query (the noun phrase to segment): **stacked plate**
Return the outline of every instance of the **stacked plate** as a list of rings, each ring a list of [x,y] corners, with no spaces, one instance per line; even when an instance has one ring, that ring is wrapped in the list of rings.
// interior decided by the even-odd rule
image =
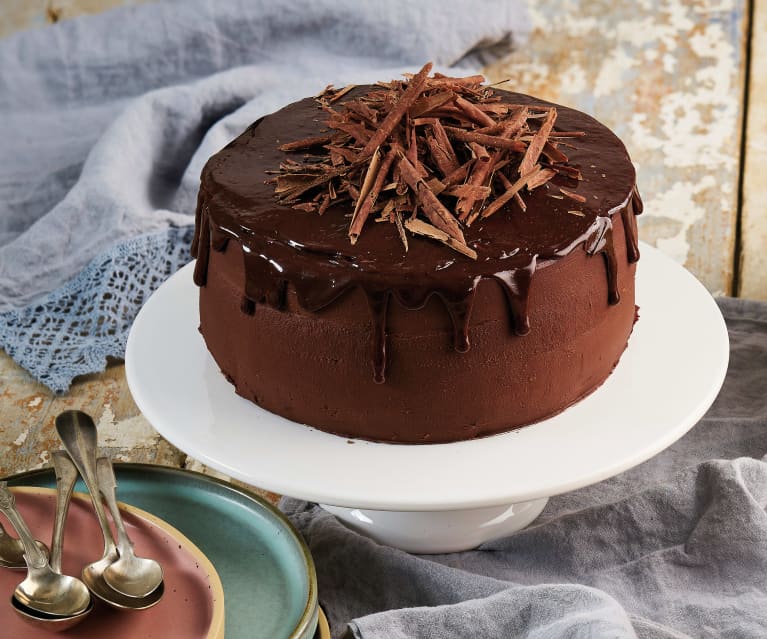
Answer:
[[[119,464],[115,466],[125,522],[138,554],[158,559],[163,566],[166,582],[165,598],[155,607],[141,612],[119,612],[101,606],[76,629],[78,638],[98,637],[183,636],[187,639],[295,639],[330,638],[327,625],[318,606],[316,574],[308,548],[284,515],[259,496],[231,484],[198,473],[157,466],[134,464]],[[68,515],[63,556],[64,573],[79,575],[80,567],[102,556],[103,543],[89,498],[76,495]],[[50,540],[55,500],[55,479],[50,469],[9,477],[8,484],[15,487],[17,503],[37,539]],[[17,639],[35,639],[44,635],[39,629],[23,624],[8,606],[0,609],[0,625]],[[20,579],[19,573],[0,569],[0,591],[11,592]],[[75,491],[85,491],[80,483]]]

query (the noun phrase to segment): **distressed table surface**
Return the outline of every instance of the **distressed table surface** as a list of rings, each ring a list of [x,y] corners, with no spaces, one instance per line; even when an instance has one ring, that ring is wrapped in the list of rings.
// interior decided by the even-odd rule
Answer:
[[[639,186],[646,202],[646,213],[640,218],[642,238],[662,249],[690,269],[714,293],[738,293],[767,299],[767,217],[762,213],[767,197],[767,182],[761,176],[767,155],[767,0],[706,0],[644,0],[607,3],[590,0],[528,0],[534,30],[525,44],[518,44],[485,70],[490,80],[510,79],[512,88],[587,111],[610,126],[624,140],[638,169]],[[106,372],[78,380],[66,397],[53,397],[0,351],[0,476],[48,465],[50,451],[58,447],[53,424],[56,413],[74,407],[90,412],[99,424],[100,442],[117,460],[148,462],[209,471],[162,439],[139,413],[128,391],[122,364],[111,365]],[[4,0],[0,6],[0,34],[123,4],[137,4],[135,0]],[[751,73],[747,79],[748,19],[753,12]],[[749,113],[744,112],[744,95],[749,95]]]

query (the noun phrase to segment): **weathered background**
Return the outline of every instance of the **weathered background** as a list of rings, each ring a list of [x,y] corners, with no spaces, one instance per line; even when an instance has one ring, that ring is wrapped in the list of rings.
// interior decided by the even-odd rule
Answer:
[[[515,89],[584,110],[610,126],[624,140],[638,169],[639,186],[647,207],[639,222],[642,239],[660,248],[692,271],[714,293],[767,299],[767,215],[767,179],[763,176],[767,162],[767,0],[527,0],[534,28],[528,41],[517,45],[485,71],[492,82],[509,78]],[[54,415],[67,408],[83,408],[99,421],[101,442],[118,459],[200,468],[196,462],[166,443],[140,415],[130,397],[121,364],[77,382],[67,398],[54,398],[0,351],[0,475],[48,464],[48,451],[57,446],[53,428]],[[28,28],[143,0],[0,0],[0,37]]]

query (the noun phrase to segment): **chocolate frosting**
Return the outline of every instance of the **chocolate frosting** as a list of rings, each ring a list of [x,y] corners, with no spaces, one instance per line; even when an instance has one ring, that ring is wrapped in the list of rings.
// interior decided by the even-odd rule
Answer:
[[[349,205],[331,206],[322,216],[278,204],[266,172],[278,169],[281,161],[296,154],[278,150],[280,144],[322,134],[325,116],[316,100],[307,98],[261,119],[209,160],[203,171],[192,252],[197,259],[194,278],[198,287],[206,284],[209,250],[223,251],[231,239],[241,244],[245,262],[241,309],[251,315],[259,302],[283,309],[289,284],[301,306],[309,312],[322,309],[353,288],[360,288],[367,295],[372,321],[372,362],[375,381],[384,382],[386,367],[386,318],[390,297],[407,309],[422,309],[431,295],[439,296],[452,320],[454,348],[461,353],[470,349],[470,316],[477,286],[481,279],[494,279],[505,293],[515,333],[522,336],[531,330],[527,307],[530,288],[534,285],[536,271],[577,249],[603,256],[610,304],[619,302],[612,232],[614,215],[621,214],[630,263],[639,259],[635,216],[643,210],[635,182],[635,171],[623,143],[600,122],[576,110],[558,106],[557,130],[584,131],[566,150],[571,165],[581,170],[582,181],[560,175],[524,196],[528,209],[523,212],[514,204],[464,230],[467,244],[478,252],[476,261],[455,253],[437,241],[412,236],[406,253],[393,225],[368,222],[357,244],[352,246],[347,235],[352,212]],[[552,106],[545,102],[520,94],[496,90],[504,103]],[[560,194],[559,186],[574,192],[586,199],[581,203]],[[373,87],[359,87],[348,94],[351,99]]]

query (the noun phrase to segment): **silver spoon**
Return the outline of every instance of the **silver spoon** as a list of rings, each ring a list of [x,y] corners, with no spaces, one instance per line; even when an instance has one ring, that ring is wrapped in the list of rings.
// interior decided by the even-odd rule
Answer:
[[[105,550],[102,559],[85,567],[82,572],[82,576],[91,594],[113,608],[128,610],[140,610],[150,608],[159,602],[165,592],[163,583],[153,592],[142,598],[128,597],[112,589],[103,579],[103,571],[118,556],[112,532],[107,523],[106,529],[102,524],[102,532],[105,542]],[[77,472],[73,463],[66,453],[59,452],[66,459],[66,463]]]
[[[104,571],[104,581],[123,594],[133,597],[142,598],[155,591],[163,581],[163,575],[161,567],[155,560],[137,557],[134,552],[133,545],[126,530],[116,499],[116,479],[111,460],[105,457],[97,459],[97,476],[101,493],[108,506],[117,531],[117,547],[120,558],[107,567]],[[114,584],[120,584],[120,589],[116,588]]]
[[[0,567],[12,569],[26,569],[26,563],[24,560],[24,548],[23,543],[19,539],[8,534],[0,522]],[[44,554],[48,557],[48,548],[40,541],[36,541],[37,545]]]
[[[83,571],[83,577],[92,594],[113,608],[128,610],[140,610],[149,608],[157,604],[163,596],[165,587],[163,583],[151,593],[143,598],[129,597],[112,589],[103,579],[103,570],[110,565],[111,558],[117,554],[111,528],[102,531],[105,538],[105,543],[109,544],[110,550],[105,555],[109,559],[93,563]],[[116,484],[113,471],[108,459],[100,457],[97,461],[97,476],[103,496],[105,487],[100,478],[106,473],[103,468],[106,462],[111,480],[111,484]],[[123,524],[118,510],[117,519],[113,512],[113,518]],[[106,477],[107,481],[106,486],[110,486],[110,481]],[[73,463],[67,458],[68,464]]]
[[[60,574],[63,543],[64,526],[73,490],[78,474],[77,470],[67,455],[62,451],[56,451],[52,455],[57,484],[56,491],[56,505],[54,525],[52,536],[50,563],[51,569]],[[63,632],[82,622],[92,611],[94,607],[93,598],[85,610],[77,614],[66,617],[41,613],[26,606],[13,596],[11,602],[14,609],[23,620],[51,632]]]
[[[39,549],[29,529],[16,508],[14,495],[7,489],[7,483],[3,481],[0,485],[0,510],[6,515],[18,534],[25,548],[25,557],[28,567],[27,577],[17,586],[13,596],[25,606],[35,611],[60,616],[72,616],[84,611],[90,603],[90,595],[85,585],[79,580],[73,577],[61,575],[52,570],[45,555]]]
[[[56,417],[56,428],[63,445],[82,476],[90,493],[98,519],[104,535],[104,553],[102,559],[84,567],[82,574],[83,579],[94,594],[108,603],[116,603],[117,598],[107,596],[117,592],[125,598],[135,598],[143,601],[152,598],[163,583],[161,569],[155,560],[142,560],[135,563],[136,574],[125,578],[123,571],[116,571],[107,579],[106,569],[120,559],[101,500],[101,493],[96,472],[97,434],[94,422],[87,414],[80,411],[66,411]],[[132,546],[126,549],[132,554]]]
[[[56,507],[53,532],[52,531],[50,566],[55,571],[61,574],[61,563],[63,546],[64,528],[74,487],[78,476],[78,471],[66,453],[62,451],[53,451],[52,458],[56,480]]]
[[[86,611],[77,615],[64,617],[37,612],[21,604],[15,597],[11,597],[11,604],[17,614],[27,623],[37,626],[46,631],[51,632],[63,632],[82,622],[90,613],[93,609],[94,605],[92,600]]]

